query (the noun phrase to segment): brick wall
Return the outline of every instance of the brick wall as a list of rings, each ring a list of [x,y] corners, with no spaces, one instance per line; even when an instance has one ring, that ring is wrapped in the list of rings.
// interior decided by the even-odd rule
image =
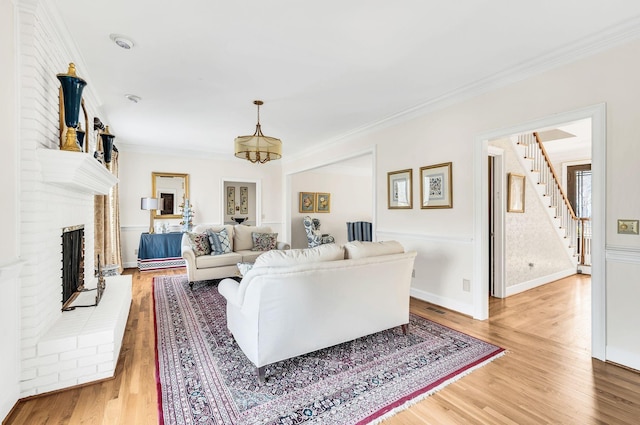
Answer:
[[[18,7],[20,74],[19,88],[20,110],[20,243],[21,257],[25,262],[21,277],[21,397],[27,396],[74,385],[103,377],[114,370],[124,329],[122,309],[130,303],[130,282],[127,296],[126,282],[122,294],[108,289],[104,301],[106,306],[119,304],[114,298],[121,297],[120,305],[109,313],[105,307],[97,314],[87,314],[96,308],[61,313],[61,232],[63,227],[85,224],[85,280],[87,284],[94,274],[94,196],[91,190],[79,190],[76,185],[54,184],[43,179],[43,162],[53,160],[37,153],[43,150],[57,150],[59,145],[59,83],[55,74],[67,72],[69,62],[75,62],[80,76],[87,79],[86,71],[78,62],[81,58],[67,43],[53,12],[44,4],[29,5],[22,2]],[[89,89],[84,97],[91,121],[94,115],[96,102]],[[87,137],[92,152],[96,135],[89,130]],[[85,323],[82,328],[70,326],[69,322]],[[91,323],[97,318],[102,323]],[[60,160],[60,167],[66,166]]]

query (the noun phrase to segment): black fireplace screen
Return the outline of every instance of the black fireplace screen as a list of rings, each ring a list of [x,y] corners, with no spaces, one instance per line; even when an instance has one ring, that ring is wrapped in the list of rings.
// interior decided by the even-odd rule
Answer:
[[[82,290],[84,286],[84,225],[70,227],[64,228],[62,235],[62,301],[63,309],[65,308],[65,304],[69,302],[73,295]]]

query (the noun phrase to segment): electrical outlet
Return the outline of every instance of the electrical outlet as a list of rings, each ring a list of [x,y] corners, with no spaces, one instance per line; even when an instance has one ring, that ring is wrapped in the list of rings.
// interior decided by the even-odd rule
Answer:
[[[138,249],[134,249],[134,255],[137,255],[138,253]]]
[[[415,278],[415,269],[413,269],[412,272],[412,278]]]
[[[463,279],[463,291],[468,292],[470,292],[470,280],[468,279]]]

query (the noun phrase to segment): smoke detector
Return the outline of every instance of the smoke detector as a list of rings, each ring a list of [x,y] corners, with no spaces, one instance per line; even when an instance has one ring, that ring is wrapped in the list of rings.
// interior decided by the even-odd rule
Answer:
[[[124,49],[128,50],[132,49],[134,45],[133,41],[122,35],[116,34],[110,34],[110,38],[115,44]]]
[[[141,97],[133,94],[125,94],[125,98],[126,98],[130,101],[134,103],[138,103],[141,99]]]

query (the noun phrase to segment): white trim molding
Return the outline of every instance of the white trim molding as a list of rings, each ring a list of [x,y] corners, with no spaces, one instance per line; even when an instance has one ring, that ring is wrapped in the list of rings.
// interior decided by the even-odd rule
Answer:
[[[640,265],[640,248],[621,246],[617,246],[607,245],[605,249],[607,261],[622,263],[628,263],[633,264]]]

